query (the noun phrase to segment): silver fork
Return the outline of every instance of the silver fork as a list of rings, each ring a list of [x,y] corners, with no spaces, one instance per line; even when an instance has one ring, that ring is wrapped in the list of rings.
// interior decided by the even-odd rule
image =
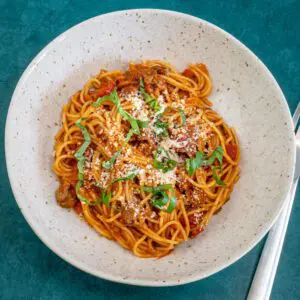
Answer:
[[[299,103],[293,116],[293,122],[296,135],[296,160],[295,173],[291,189],[286,199],[285,207],[284,208],[275,224],[270,231],[257,267],[248,295],[247,300],[268,300],[270,296],[280,257],[287,228],[296,191],[300,173],[300,133],[299,128],[297,131],[297,126],[300,116],[300,103]]]

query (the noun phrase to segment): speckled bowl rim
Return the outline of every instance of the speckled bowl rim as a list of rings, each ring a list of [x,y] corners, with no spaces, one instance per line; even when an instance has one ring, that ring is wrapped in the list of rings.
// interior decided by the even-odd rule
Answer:
[[[14,196],[19,207],[25,219],[35,233],[45,245],[61,258],[72,265],[81,270],[97,277],[115,282],[143,286],[151,286],[155,287],[162,286],[172,286],[185,284],[205,278],[222,270],[235,262],[252,249],[266,234],[275,222],[281,211],[285,203],[283,200],[281,206],[278,206],[277,210],[273,212],[273,217],[260,228],[261,229],[254,239],[245,244],[231,256],[230,260],[225,261],[221,264],[212,268],[201,274],[185,279],[179,283],[176,281],[169,281],[165,283],[148,280],[134,279],[121,279],[105,273],[100,270],[92,271],[83,263],[79,262],[65,254],[62,250],[58,248],[52,243],[51,239],[44,235],[34,223],[31,219],[31,215],[26,206],[20,199],[21,195],[17,192],[16,183],[14,180],[12,167],[13,159],[9,154],[10,140],[9,129],[9,123],[13,116],[11,111],[12,103],[17,101],[16,96],[20,87],[27,78],[33,67],[33,63],[43,58],[50,50],[67,36],[69,32],[82,25],[90,22],[103,16],[112,16],[124,13],[162,13],[171,16],[175,16],[195,21],[201,21],[215,30],[221,33],[236,44],[240,48],[246,51],[257,60],[257,64],[261,66],[273,82],[276,89],[284,104],[285,114],[290,123],[290,128],[293,128],[292,119],[286,99],[276,80],[269,70],[257,56],[242,43],[233,36],[217,26],[209,22],[191,15],[173,11],[157,9],[132,9],[112,12],[96,16],[86,20],[70,28],[54,39],[43,48],[32,61],[23,73],[16,87],[12,97],[6,120],[5,135],[5,153],[8,175]],[[294,174],[295,164],[295,140],[291,153],[292,159],[287,167],[291,174]],[[290,190],[293,176],[290,176],[288,191]]]

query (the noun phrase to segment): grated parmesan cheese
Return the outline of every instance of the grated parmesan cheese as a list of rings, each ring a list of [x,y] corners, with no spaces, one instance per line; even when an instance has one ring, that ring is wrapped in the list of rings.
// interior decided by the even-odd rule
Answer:
[[[122,94],[122,95],[126,101],[130,102],[134,107],[131,113],[132,113],[133,117],[143,121],[147,121],[149,117],[149,111],[148,111],[144,101],[143,97],[139,91],[135,91],[135,92],[128,93],[126,94]]]
[[[108,186],[110,178],[110,172],[107,170],[105,170],[103,169],[100,177],[99,184],[101,187],[105,189]]]
[[[166,150],[168,151],[169,150],[173,147],[176,148],[181,148],[187,146],[188,142],[187,140],[181,141],[169,139],[166,139],[162,141],[160,145]]]
[[[176,167],[172,170],[165,173],[164,174],[162,170],[155,169],[152,165],[148,165],[144,171],[139,173],[138,176],[141,185],[152,186],[160,185],[165,184],[175,184],[176,180]]]
[[[139,172],[142,170],[137,166],[135,164],[127,163],[128,164],[124,164],[122,168],[118,168],[118,169],[116,173],[116,179],[122,177],[126,177],[132,174],[132,173]]]

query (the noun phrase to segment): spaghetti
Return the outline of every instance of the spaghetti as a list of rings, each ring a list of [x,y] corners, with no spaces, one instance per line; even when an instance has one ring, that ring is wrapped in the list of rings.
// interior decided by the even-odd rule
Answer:
[[[73,208],[89,225],[106,238],[115,240],[123,247],[130,250],[139,257],[161,257],[167,255],[179,244],[191,237],[197,236],[205,227],[213,215],[217,213],[228,200],[235,184],[239,177],[239,166],[240,152],[236,134],[211,107],[211,103],[207,98],[213,88],[206,65],[200,64],[190,65],[183,73],[179,73],[168,63],[154,60],[136,64],[130,64],[127,72],[101,70],[99,74],[88,81],[82,89],[73,95],[62,111],[62,126],[55,138],[55,160],[53,168],[60,181],[60,185],[56,193],[57,202],[63,207]]]

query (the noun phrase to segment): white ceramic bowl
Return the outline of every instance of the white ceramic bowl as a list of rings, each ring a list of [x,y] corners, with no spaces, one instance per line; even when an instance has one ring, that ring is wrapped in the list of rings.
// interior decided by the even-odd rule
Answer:
[[[62,258],[82,270],[105,279],[131,284],[155,286],[174,285],[190,282],[206,277],[228,266],[250,250],[266,233],[280,212],[290,185],[294,167],[295,152],[292,124],[288,107],[280,88],[268,70],[256,56],[232,36],[206,21],[184,14],[168,11],[146,9],[117,12],[99,16],[81,23],[62,34],[41,51],[25,71],[16,88],[10,106],[6,127],[6,155],[9,177],[15,197],[21,210],[31,227],[45,244]],[[54,136],[58,129],[62,106],[74,92],[81,88],[91,75],[97,73],[100,68],[116,69],[124,66],[131,60],[138,60],[142,58],[166,60],[181,70],[189,63],[202,62],[208,66],[214,86],[211,97],[216,109],[228,123],[236,128],[241,143],[241,177],[235,188],[231,198],[219,214],[214,217],[204,232],[196,238],[181,245],[170,255],[161,259],[139,259],[123,249],[116,243],[101,237],[72,212],[61,208],[56,203],[54,194],[57,184],[55,177],[51,170]]]

